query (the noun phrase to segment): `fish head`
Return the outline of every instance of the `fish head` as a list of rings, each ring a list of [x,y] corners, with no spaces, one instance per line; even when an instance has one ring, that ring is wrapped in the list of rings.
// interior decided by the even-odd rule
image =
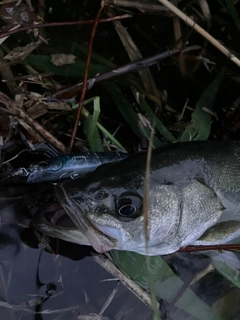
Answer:
[[[104,252],[114,249],[132,251],[142,254],[152,255],[167,254],[177,251],[181,247],[192,243],[197,239],[210,227],[215,224],[223,208],[214,191],[195,179],[187,180],[183,177],[176,181],[161,181],[158,170],[149,170],[147,197],[144,197],[145,177],[145,161],[132,161],[128,159],[117,163],[103,165],[85,177],[65,181],[54,188],[61,204],[76,226],[97,252]],[[144,219],[144,201],[146,201],[146,219]],[[145,230],[147,228],[147,236]]]
[[[138,246],[140,238],[143,233],[143,179],[138,175],[132,182],[129,175],[112,175],[107,171],[108,165],[104,165],[104,171],[101,167],[94,172],[85,177],[66,181],[60,184],[55,187],[56,193],[61,204],[81,233],[85,235],[97,252],[105,252],[114,249],[125,250],[129,250],[134,247]],[[132,227],[136,232],[132,234]],[[113,166],[109,164],[110,169]]]

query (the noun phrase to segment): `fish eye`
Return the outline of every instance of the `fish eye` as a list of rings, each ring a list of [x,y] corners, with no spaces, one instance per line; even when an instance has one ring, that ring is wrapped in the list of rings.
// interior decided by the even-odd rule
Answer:
[[[141,214],[142,210],[142,197],[139,195],[135,193],[131,192],[125,192],[119,196],[116,202],[116,213],[122,217],[129,218],[134,218]]]
[[[125,204],[127,205],[123,205],[121,208],[120,207],[118,211],[120,215],[125,217],[129,217],[135,214],[136,210],[137,210],[135,206],[131,204]]]

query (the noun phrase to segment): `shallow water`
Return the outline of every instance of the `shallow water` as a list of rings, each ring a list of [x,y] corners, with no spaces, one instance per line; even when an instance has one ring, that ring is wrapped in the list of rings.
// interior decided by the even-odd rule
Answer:
[[[102,316],[111,319],[132,319],[138,314],[141,319],[151,319],[151,311],[138,299],[128,290],[115,279],[104,269],[95,262],[92,257],[84,256],[87,250],[83,250],[82,254],[83,258],[81,260],[81,246],[60,244],[61,250],[70,251],[69,253],[74,257],[74,251],[78,248],[76,255],[77,260],[71,259],[62,255],[58,255],[50,253],[44,250],[42,245],[38,248],[30,248],[23,243],[20,237],[19,230],[12,225],[8,226],[1,226],[1,237],[4,233],[8,233],[14,241],[1,245],[0,256],[0,319],[83,319],[91,314],[99,314],[104,304],[115,288],[117,288],[116,294]]]

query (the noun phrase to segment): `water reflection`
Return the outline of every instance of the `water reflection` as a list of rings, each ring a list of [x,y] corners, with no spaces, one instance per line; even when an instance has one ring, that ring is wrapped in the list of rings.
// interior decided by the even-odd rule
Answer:
[[[1,319],[117,319],[133,319],[138,314],[140,319],[151,319],[151,311],[122,285],[118,286],[118,282],[89,256],[89,248],[76,245],[53,239],[50,243],[51,249],[59,254],[53,254],[46,249],[44,244],[36,247],[37,242],[34,230],[26,229],[23,224],[28,222],[27,218],[22,216],[19,205],[5,203],[5,207],[1,207],[1,215],[0,238],[1,242],[0,251],[0,311]],[[101,316],[86,317],[92,314],[99,314],[104,304],[115,288],[118,288],[112,301]]]

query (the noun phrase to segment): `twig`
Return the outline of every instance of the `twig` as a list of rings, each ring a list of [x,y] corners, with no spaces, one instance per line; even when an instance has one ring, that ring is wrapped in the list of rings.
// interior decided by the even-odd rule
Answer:
[[[122,24],[120,21],[115,21],[114,24],[115,29],[131,61],[134,61],[142,58],[142,55],[138,47],[131,36],[128,31]],[[145,89],[148,93],[153,95],[156,96],[161,102],[161,95],[159,91],[160,90],[157,90],[156,84],[154,79],[149,68],[145,68],[147,69],[143,69],[138,72],[141,79],[141,81]],[[109,17],[114,16],[114,12],[110,7],[108,11],[107,9],[107,14]],[[161,109],[161,103],[155,108]]]
[[[107,299],[104,304],[99,313],[100,316],[102,316],[105,311],[108,307],[112,301],[118,289],[118,287],[120,283],[119,281],[117,285],[115,288],[114,288],[112,292]]]
[[[167,0],[157,0],[161,3],[174,13],[180,18],[188,25],[200,34],[208,41],[213,45],[239,67],[240,67],[240,60],[234,55],[216,39],[213,37],[195,22],[180,10]]]
[[[43,137],[48,141],[53,144],[56,148],[60,150],[64,153],[66,153],[66,149],[64,145],[58,140],[49,132],[44,129],[39,123],[35,121],[20,108],[19,108],[15,102],[6,95],[1,92],[0,93],[0,103],[1,103],[8,109],[4,110],[3,109],[2,107],[1,110],[11,114],[21,119],[26,122],[29,126],[35,130]]]
[[[150,307],[151,305],[151,299],[148,293],[122,272],[117,268],[113,262],[102,254],[97,254],[99,255],[94,255],[94,260],[106,270],[110,273],[115,277],[117,278],[129,289],[145,304]]]
[[[56,22],[50,23],[32,24],[28,24],[24,26],[20,27],[16,29],[11,30],[7,32],[0,32],[0,39],[11,35],[22,31],[26,31],[32,29],[37,29],[47,27],[60,27],[62,26],[77,25],[92,24],[96,21],[94,20],[84,20],[84,21]],[[111,18],[102,19],[98,22],[100,23],[103,23],[130,18],[133,16],[129,14],[123,14],[125,15],[116,16]]]
[[[93,42],[97,27],[99,23],[102,10],[103,10],[105,4],[104,1],[101,1],[101,4],[94,23],[93,26],[89,43],[88,50],[87,59],[84,73],[83,84],[81,92],[81,97],[80,97],[78,109],[74,127],[70,143],[70,151],[72,148],[74,143],[77,130],[80,117],[82,109],[82,104],[84,100],[87,88],[88,75],[90,62],[91,61],[91,57]]]
[[[178,252],[195,252],[202,251],[217,250],[221,251],[222,250],[230,250],[228,251],[235,250],[240,250],[240,244],[225,244],[221,245],[201,245],[193,246],[195,245],[188,246],[184,248],[179,249]]]
[[[174,50],[164,52],[147,58],[142,58],[131,62],[125,65],[108,72],[98,75],[88,80],[88,85],[87,90],[91,89],[95,85],[107,81],[109,81],[115,78],[131,73],[136,72],[142,69],[147,68],[156,64],[161,60],[163,60],[169,57],[173,57],[180,53],[179,49],[172,49]],[[77,91],[82,87],[83,83],[82,82],[66,88],[60,90],[54,94],[46,98],[47,100],[56,99],[63,94],[68,92],[72,90]],[[200,46],[195,45],[186,48],[181,51],[181,54],[192,51],[201,49]]]
[[[22,150],[16,154],[16,155],[9,159],[3,162],[2,161],[2,165],[6,165],[5,164],[10,162],[18,157],[24,152],[29,151],[26,149],[24,149]]]
[[[154,14],[158,13],[169,16],[173,16],[173,15],[169,9],[168,9],[163,6],[152,3],[150,3],[142,1],[122,0],[106,0],[106,5],[112,6],[125,7],[135,8],[141,11],[148,12],[153,12]]]

